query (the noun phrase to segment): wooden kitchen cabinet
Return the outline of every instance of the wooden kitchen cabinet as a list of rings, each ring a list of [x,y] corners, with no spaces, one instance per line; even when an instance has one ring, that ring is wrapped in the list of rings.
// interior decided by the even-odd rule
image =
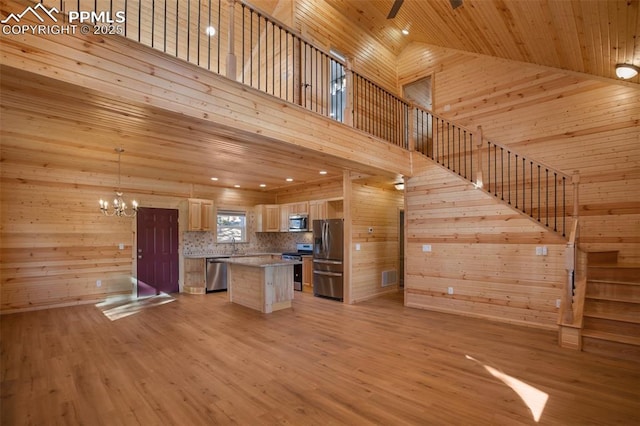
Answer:
[[[307,291],[312,292],[313,290],[313,256],[302,256],[303,264],[302,273],[303,287],[303,291]]]
[[[199,258],[184,258],[184,292],[195,294],[205,294],[205,259]]]
[[[289,232],[289,216],[296,214],[309,214],[309,202],[299,202],[297,203],[289,203],[280,205],[280,228],[281,232]]]
[[[188,199],[188,231],[214,231],[215,226],[214,213],[214,204],[212,200],[198,199]]]
[[[291,214],[308,214],[309,212],[309,203],[307,202],[300,202],[296,203],[290,203],[285,205],[288,207],[288,213]]]
[[[279,232],[281,229],[281,205],[258,205],[256,208],[256,232]]]
[[[344,217],[343,208],[343,199],[333,199],[331,200],[317,200],[309,201],[309,219],[310,227],[312,226],[313,220],[324,219],[339,219]]]
[[[327,201],[323,200],[316,200],[312,201],[309,201],[309,225],[311,229],[313,220],[320,220],[328,218]]]
[[[289,205],[287,204],[283,204],[281,205],[280,206],[280,213],[279,230],[282,232],[288,232],[289,230]]]

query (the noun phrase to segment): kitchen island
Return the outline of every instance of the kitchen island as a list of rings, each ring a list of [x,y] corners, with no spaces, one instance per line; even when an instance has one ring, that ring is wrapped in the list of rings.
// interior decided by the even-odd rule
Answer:
[[[227,276],[229,301],[257,310],[263,313],[267,313],[291,307],[294,295],[293,278],[293,266],[303,262],[295,260],[288,260],[273,256],[252,256],[221,259],[219,260],[228,264]]]

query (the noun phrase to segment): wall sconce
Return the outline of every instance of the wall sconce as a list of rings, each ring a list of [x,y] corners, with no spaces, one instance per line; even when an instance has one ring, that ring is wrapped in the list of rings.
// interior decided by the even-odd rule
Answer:
[[[398,190],[404,190],[404,182],[398,182],[394,184],[395,189]]]
[[[632,78],[636,76],[640,70],[637,66],[630,64],[616,64],[616,74],[618,78],[624,79],[628,79]]]

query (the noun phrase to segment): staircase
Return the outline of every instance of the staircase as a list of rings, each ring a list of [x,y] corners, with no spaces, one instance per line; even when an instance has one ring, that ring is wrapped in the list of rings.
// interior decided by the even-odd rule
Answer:
[[[640,265],[626,265],[618,262],[618,252],[594,252],[588,253],[587,279],[583,318],[582,343],[584,351],[609,356],[640,362]]]

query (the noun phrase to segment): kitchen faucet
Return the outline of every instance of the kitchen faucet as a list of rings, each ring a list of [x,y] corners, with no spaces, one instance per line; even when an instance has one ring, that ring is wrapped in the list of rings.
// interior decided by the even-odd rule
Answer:
[[[236,240],[234,236],[232,239],[232,254],[236,254],[238,250],[237,246],[236,245]]]

